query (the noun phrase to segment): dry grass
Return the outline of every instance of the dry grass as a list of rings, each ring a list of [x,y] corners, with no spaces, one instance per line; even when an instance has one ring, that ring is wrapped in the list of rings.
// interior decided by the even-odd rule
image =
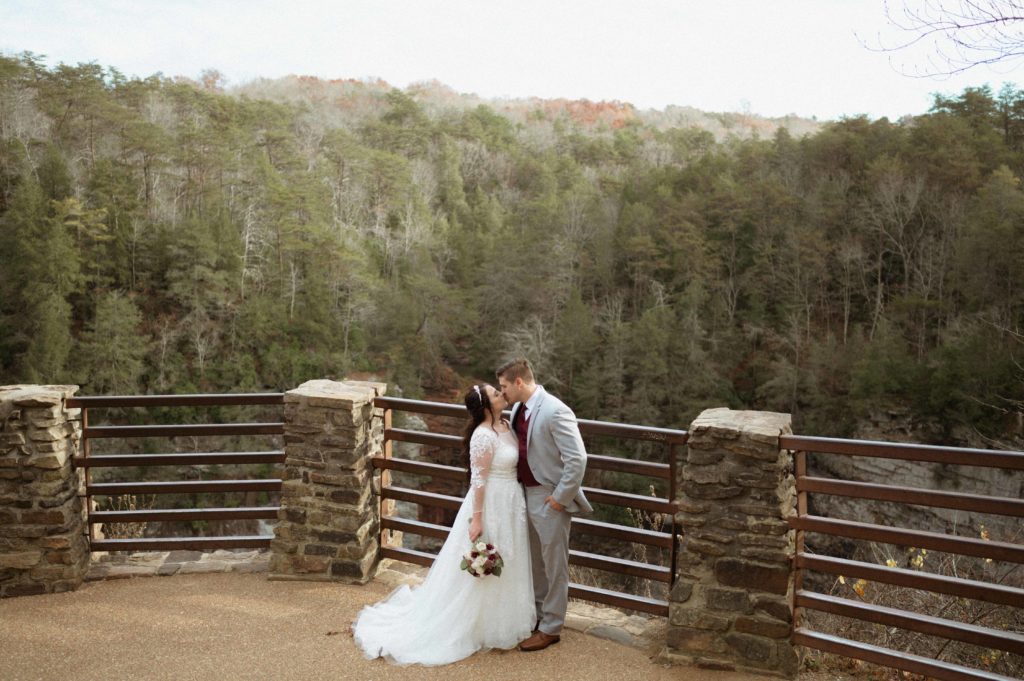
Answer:
[[[129,511],[146,510],[154,508],[157,496],[153,495],[119,495],[108,499],[106,504],[96,510],[107,511]],[[102,527],[104,536],[113,539],[131,539],[144,537],[148,524],[147,522],[114,522],[112,523],[104,523]]]

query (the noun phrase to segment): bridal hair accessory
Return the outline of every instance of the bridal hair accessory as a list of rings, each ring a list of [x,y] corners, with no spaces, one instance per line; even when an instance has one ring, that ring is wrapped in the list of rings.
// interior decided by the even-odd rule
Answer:
[[[494,546],[479,539],[464,553],[459,568],[466,571],[474,578],[492,575],[500,577],[504,562],[500,554]]]

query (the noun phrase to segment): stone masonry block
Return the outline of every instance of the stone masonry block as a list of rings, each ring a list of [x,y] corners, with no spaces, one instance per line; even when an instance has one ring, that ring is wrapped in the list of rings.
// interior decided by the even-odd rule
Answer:
[[[701,608],[697,608],[674,604],[670,604],[670,616],[669,620],[672,625],[707,630],[723,632],[729,629],[731,621],[728,617],[713,613]]]
[[[726,651],[727,647],[724,641],[718,633],[712,630],[693,628],[681,626],[672,626],[667,633],[667,643],[669,648],[689,654],[702,653],[720,654]]]
[[[694,588],[694,583],[683,579],[677,579],[670,593],[670,600],[677,603],[682,603],[687,601],[691,598]]]
[[[747,614],[752,612],[751,595],[744,589],[730,589],[713,587],[706,589],[704,594],[705,602],[708,607],[715,610],[735,612]]]
[[[770,618],[749,617],[745,616],[737,618],[734,624],[735,631],[742,633],[747,633],[766,638],[781,639],[788,637],[790,634],[790,628],[789,624]]]
[[[0,553],[0,568],[7,568],[28,569],[33,567],[40,563],[42,556],[42,551],[34,550],[36,551],[26,551],[15,553]]]
[[[790,577],[790,570],[786,567],[762,564],[737,558],[725,557],[716,561],[714,567],[714,573],[720,584],[727,586],[740,587],[755,591],[777,594],[786,594],[788,590]]]
[[[357,582],[366,581],[379,557],[376,535],[379,530],[378,505],[373,503],[370,458],[383,450],[383,432],[374,419],[373,397],[384,392],[384,385],[319,380],[307,382],[285,394],[286,473],[281,502],[280,518],[271,547],[273,555],[269,569],[272,574]]]
[[[684,483],[683,488],[685,492],[689,497],[701,499],[716,500],[730,499],[741,495],[746,491],[743,487],[714,484],[700,484],[688,481]]]
[[[677,472],[676,522],[684,537],[676,558],[677,586],[670,595],[670,619],[667,629],[665,659],[684,661],[699,667],[752,671],[789,676],[795,674],[795,652],[788,639],[792,616],[787,598],[791,585],[792,534],[786,522],[795,496],[791,453],[779,448],[779,437],[792,431],[788,414],[721,409],[707,409],[691,424],[685,465]]]
[[[792,622],[792,610],[790,602],[787,598],[780,596],[771,596],[764,595],[754,598],[754,607],[755,611],[762,613],[781,621],[788,623]]]
[[[726,635],[724,639],[728,646],[738,653],[745,662],[766,665],[772,661],[775,656],[775,645],[773,641],[756,636],[739,633],[731,633]]]

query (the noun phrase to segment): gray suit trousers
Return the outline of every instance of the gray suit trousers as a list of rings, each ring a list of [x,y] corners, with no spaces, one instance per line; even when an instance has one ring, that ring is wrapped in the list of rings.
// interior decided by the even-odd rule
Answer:
[[[563,627],[567,609],[569,574],[568,563],[571,516],[568,512],[555,510],[544,504],[544,500],[551,494],[552,488],[542,485],[525,488],[529,530],[533,585],[540,630],[547,634],[558,635]]]

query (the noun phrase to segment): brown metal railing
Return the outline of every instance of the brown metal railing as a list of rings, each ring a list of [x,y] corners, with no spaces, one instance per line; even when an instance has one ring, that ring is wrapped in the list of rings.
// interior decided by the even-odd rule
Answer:
[[[1024,589],[955,576],[923,573],[919,571],[808,553],[805,546],[807,532],[1024,564],[1024,546],[1015,544],[808,515],[808,495],[812,493],[1018,517],[1024,517],[1024,500],[938,491],[808,476],[808,453],[886,458],[953,465],[996,467],[1009,471],[1024,471],[1024,453],[794,436],[782,436],[781,447],[794,451],[797,495],[797,515],[789,520],[796,533],[793,642],[808,647],[942,680],[1010,678],[977,669],[852,640],[812,630],[803,621],[803,609],[807,609],[1024,656],[1024,633],[1000,630],[819,593],[802,588],[804,571],[848,577],[1024,609]]]
[[[278,506],[93,511],[92,496],[114,497],[122,495],[192,494],[235,492],[281,492],[281,479],[246,480],[93,482],[91,471],[96,468],[233,464],[282,464],[285,457],[284,451],[91,455],[92,441],[98,439],[190,436],[283,435],[283,423],[199,424],[112,426],[91,426],[90,417],[92,410],[113,408],[243,406],[264,405],[283,406],[283,393],[261,393],[257,394],[224,394],[74,397],[67,400],[67,407],[82,409],[82,455],[74,458],[74,466],[84,469],[88,535],[92,551],[126,551],[190,549],[203,550],[234,548],[268,548],[272,537],[261,535],[194,537],[163,537],[119,539],[96,539],[95,526],[108,523],[179,522],[233,520],[276,520]]]
[[[667,446],[666,463],[647,462],[602,455],[588,455],[588,468],[634,474],[668,482],[668,498],[663,498],[585,487],[585,492],[591,501],[666,515],[667,532],[578,518],[572,520],[572,532],[619,540],[669,550],[671,559],[668,567],[574,550],[570,551],[570,564],[671,585],[674,576],[677,534],[674,522],[677,448],[687,441],[687,433],[683,431],[595,421],[579,420],[580,429],[584,437],[601,436],[656,442]],[[381,494],[382,506],[382,553],[384,557],[427,566],[433,563],[435,555],[418,550],[388,546],[384,533],[392,530],[441,539],[448,536],[451,527],[389,515],[383,511],[387,500],[402,501],[453,511],[460,507],[463,498],[390,485],[390,470],[461,482],[465,480],[466,468],[395,458],[392,450],[394,442],[406,442],[448,449],[461,448],[461,437],[449,434],[393,428],[393,411],[464,419],[467,411],[463,406],[379,396],[374,405],[383,410],[385,448],[383,456],[375,458],[374,466],[382,472]],[[569,584],[571,597],[664,616],[668,615],[668,602],[658,599],[580,584]]]

